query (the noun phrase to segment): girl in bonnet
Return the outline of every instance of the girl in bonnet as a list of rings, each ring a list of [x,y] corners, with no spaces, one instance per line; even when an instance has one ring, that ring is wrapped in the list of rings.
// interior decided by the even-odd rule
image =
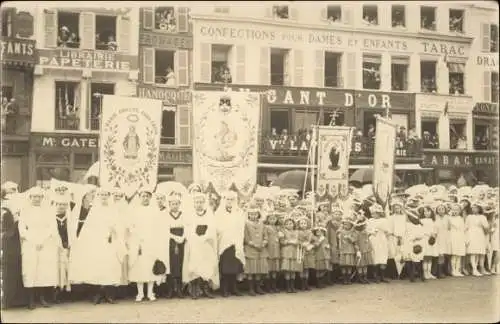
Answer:
[[[487,219],[483,214],[482,209],[478,202],[477,203],[472,204],[472,214],[467,217],[465,221],[465,235],[466,251],[470,256],[470,260],[472,267],[472,275],[477,276],[482,276],[484,273],[484,265],[486,250],[486,234],[489,229],[489,225]]]

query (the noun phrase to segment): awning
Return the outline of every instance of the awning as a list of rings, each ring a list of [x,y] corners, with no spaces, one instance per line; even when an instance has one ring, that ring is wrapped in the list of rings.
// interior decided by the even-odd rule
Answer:
[[[465,64],[461,63],[458,63],[448,62],[448,68],[450,73],[464,73],[465,68]]]
[[[396,170],[433,170],[433,168],[428,168],[422,167],[418,164],[396,164],[395,167]],[[350,165],[349,168],[352,169],[360,169],[373,168],[373,165]]]

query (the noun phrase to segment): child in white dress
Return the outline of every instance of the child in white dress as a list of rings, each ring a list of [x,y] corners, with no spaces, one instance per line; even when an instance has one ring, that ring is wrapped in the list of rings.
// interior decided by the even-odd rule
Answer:
[[[432,275],[431,271],[432,267],[432,259],[438,257],[437,243],[436,245],[437,229],[435,223],[435,217],[434,212],[431,208],[427,207],[428,208],[423,208],[419,208],[419,213],[426,237],[424,243],[424,258],[422,266],[423,266],[423,275],[425,279],[436,279],[436,277]]]
[[[482,213],[482,209],[477,202],[472,205],[472,213],[467,217],[465,222],[466,244],[466,251],[470,256],[470,260],[472,267],[472,275],[477,276],[482,276],[484,272],[484,265],[486,250],[486,234],[489,229],[489,225],[486,218]]]
[[[450,250],[451,246],[450,245],[449,231],[450,227],[449,220],[449,216],[447,213],[446,205],[442,202],[438,202],[435,209],[436,215],[436,220],[437,236],[436,241],[438,253],[438,257],[437,276],[439,279],[444,278],[445,274],[449,268],[449,264],[447,262],[451,251]]]
[[[450,214],[450,233],[451,255],[451,272],[452,276],[459,277],[464,276],[460,271],[460,267],[461,257],[465,256],[465,224],[464,220],[461,215],[461,206],[458,204],[452,204]]]

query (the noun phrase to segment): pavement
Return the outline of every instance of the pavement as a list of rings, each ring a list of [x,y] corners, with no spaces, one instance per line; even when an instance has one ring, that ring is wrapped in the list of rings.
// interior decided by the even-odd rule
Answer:
[[[315,323],[349,322],[364,323],[384,322],[401,323],[415,322],[494,323],[500,319],[499,304],[500,276],[449,278],[441,280],[411,283],[407,281],[393,281],[389,284],[351,285],[347,286],[339,285],[293,294],[282,293],[253,297],[248,296],[225,298],[190,300],[168,300],[160,299],[154,302],[137,303],[131,300],[123,300],[113,305],[108,304],[94,305],[87,302],[79,302],[56,305],[50,308],[41,308],[31,311],[24,309],[15,309],[2,312],[2,323],[90,323],[94,322],[139,323],[167,322],[174,323]]]

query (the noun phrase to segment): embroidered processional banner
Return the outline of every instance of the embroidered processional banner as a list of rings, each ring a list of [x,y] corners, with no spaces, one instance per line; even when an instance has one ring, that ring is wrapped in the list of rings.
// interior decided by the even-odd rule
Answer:
[[[129,198],[140,189],[154,190],[157,180],[162,112],[162,101],[149,99],[104,95],[102,103],[100,142],[100,165],[99,178],[101,187],[109,189],[121,188]]]
[[[376,123],[375,146],[374,160],[373,183],[372,181],[374,196],[384,205],[386,205],[393,188],[394,173],[396,137],[397,126],[393,124],[388,120],[378,116]]]
[[[210,91],[204,92],[200,91],[193,94],[193,119],[194,131],[193,154],[193,171],[194,181],[201,184],[206,188],[211,183],[215,191],[219,193],[230,189],[233,184],[242,194],[247,195],[255,188],[257,176],[258,132],[260,117],[260,94],[249,92],[218,92]]]
[[[340,192],[344,192],[348,189],[349,167],[349,158],[351,149],[352,127],[334,126],[318,126],[318,172],[317,193],[322,197],[326,192],[335,197]]]

